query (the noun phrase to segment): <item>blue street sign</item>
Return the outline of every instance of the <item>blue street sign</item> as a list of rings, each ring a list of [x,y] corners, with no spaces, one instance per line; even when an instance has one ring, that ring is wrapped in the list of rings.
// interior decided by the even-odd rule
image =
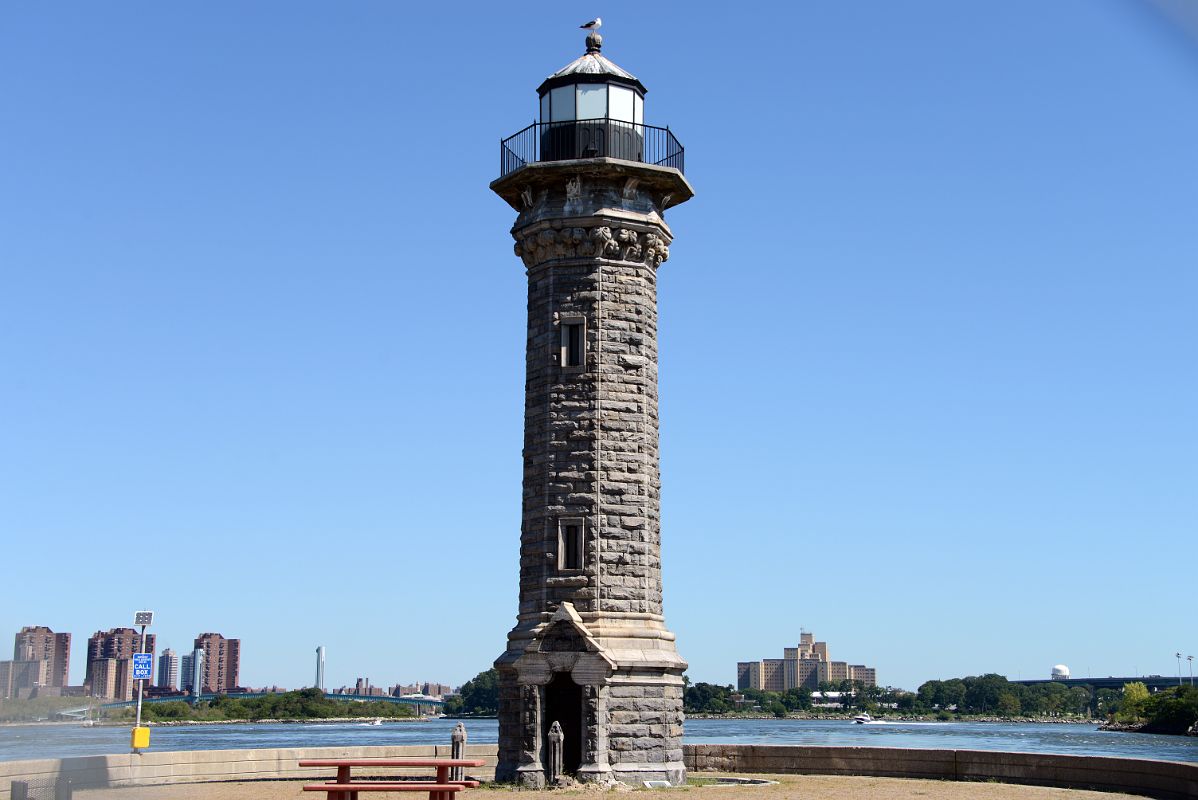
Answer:
[[[139,653],[133,655],[133,680],[147,680],[151,679],[152,667],[152,654],[148,653]]]

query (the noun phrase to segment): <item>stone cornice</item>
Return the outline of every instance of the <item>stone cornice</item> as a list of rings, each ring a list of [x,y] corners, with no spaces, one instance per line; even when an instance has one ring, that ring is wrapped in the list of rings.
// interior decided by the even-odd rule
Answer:
[[[589,182],[614,183],[626,188],[630,179],[652,198],[655,206],[661,211],[684,202],[694,196],[694,190],[684,176],[677,169],[610,158],[595,158],[574,160],[530,163],[491,183],[491,188],[515,210],[523,211],[533,204],[533,198],[546,190],[555,191],[569,180],[583,179]]]
[[[516,240],[514,247],[515,254],[522,259],[526,267],[531,269],[548,261],[558,259],[597,258],[611,261],[641,263],[656,267],[669,258],[668,242],[661,231],[643,231],[628,227],[613,227],[608,225],[569,227],[531,226],[512,232]]]

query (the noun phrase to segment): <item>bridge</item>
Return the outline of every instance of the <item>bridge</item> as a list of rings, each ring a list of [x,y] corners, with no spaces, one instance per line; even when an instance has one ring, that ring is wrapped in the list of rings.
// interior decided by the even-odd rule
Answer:
[[[1135,677],[1089,677],[1083,678],[1079,677],[1042,679],[1027,679],[1010,681],[1010,683],[1028,686],[1033,685],[1055,683],[1067,686],[1087,686],[1096,689],[1122,689],[1125,684],[1135,682],[1143,683],[1150,692],[1155,692],[1184,683],[1188,684],[1188,680],[1174,676],[1166,676],[1154,675]]]
[[[445,706],[444,701],[430,698],[398,697],[382,695],[337,694],[325,692],[325,699],[337,701],[373,702],[385,702],[416,707],[418,711],[423,708],[439,711]],[[197,695],[166,696],[143,699],[143,704],[170,702],[183,702],[192,703],[200,701],[210,701],[221,695],[216,693],[201,693]],[[259,692],[235,692],[222,695],[231,699],[247,699],[274,696],[281,693]],[[107,709],[131,707],[136,705],[136,699],[127,701],[103,704],[100,708]]]

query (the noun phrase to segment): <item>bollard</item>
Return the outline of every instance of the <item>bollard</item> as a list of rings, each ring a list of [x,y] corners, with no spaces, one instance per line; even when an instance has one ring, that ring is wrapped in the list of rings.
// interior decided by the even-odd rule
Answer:
[[[69,777],[59,776],[55,784],[54,793],[54,800],[72,800],[73,792],[73,787],[72,782]]]
[[[12,781],[10,785],[10,796],[11,800],[28,800],[28,794],[29,786],[27,782],[23,781]]]
[[[555,785],[558,779],[562,777],[563,767],[563,748],[564,736],[559,723],[555,720],[551,726],[548,736],[548,756],[546,770],[546,779],[547,785]]]
[[[465,747],[467,739],[467,733],[463,722],[459,722],[455,726],[451,734],[451,758],[456,759],[465,759]],[[450,774],[450,780],[455,781],[460,781],[464,780],[464,768],[460,766],[451,767]]]

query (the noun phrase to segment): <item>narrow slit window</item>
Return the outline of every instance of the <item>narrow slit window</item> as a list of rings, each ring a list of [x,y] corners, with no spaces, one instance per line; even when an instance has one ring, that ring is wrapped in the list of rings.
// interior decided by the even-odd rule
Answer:
[[[584,368],[586,343],[585,332],[585,321],[581,318],[566,318],[561,321],[560,361],[561,367],[579,369]]]
[[[574,571],[583,569],[583,523],[581,519],[561,520],[559,528],[559,569],[566,571]]]

